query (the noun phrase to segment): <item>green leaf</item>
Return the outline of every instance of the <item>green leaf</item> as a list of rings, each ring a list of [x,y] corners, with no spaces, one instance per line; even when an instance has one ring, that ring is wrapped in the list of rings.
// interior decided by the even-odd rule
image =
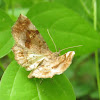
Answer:
[[[20,14],[26,15],[27,11],[28,13],[29,8],[15,8],[14,11],[14,15],[12,15],[12,10],[10,8],[8,11],[9,16],[11,17],[13,21],[16,21],[18,18]]]
[[[25,8],[29,8],[33,5],[41,2],[48,2],[50,0],[28,0],[30,1],[24,0],[4,0],[7,7],[8,5],[8,8],[11,8],[13,6],[16,8],[22,8],[20,7]]]
[[[0,27],[0,58],[4,56],[11,51],[11,47],[13,46],[14,42],[14,41],[11,34],[11,28],[13,24],[13,23],[11,19],[6,13],[1,10],[0,11],[0,24],[1,22]]]
[[[37,28],[40,32],[46,41],[49,47],[52,51],[56,51],[55,50],[54,46],[50,38],[47,33],[47,29],[49,29],[51,35],[54,40],[54,41],[57,46],[58,50],[60,49],[58,48],[63,49],[69,47],[77,46],[80,45],[84,45],[81,47],[75,48],[66,50],[62,52],[62,54],[66,52],[66,51],[73,50],[76,52],[76,55],[81,55],[95,51],[96,49],[100,47],[100,35],[96,32],[94,30],[92,26],[76,13],[71,10],[66,8],[66,7],[59,5],[55,3],[44,3],[33,6],[31,9],[30,9],[27,15],[28,17]],[[36,10],[33,10],[34,9]]]
[[[65,6],[66,6],[66,7],[71,9],[76,12],[86,20],[93,25],[93,0],[52,0]],[[100,14],[99,11],[100,13],[100,8],[99,3],[100,5],[100,0],[97,0],[97,17],[98,21],[97,22],[97,26],[100,32]]]
[[[86,17],[89,15],[90,17],[92,14],[93,9],[92,6],[92,0],[53,0],[56,2],[66,6],[66,7],[71,9],[76,12],[80,14],[81,16]]]
[[[100,0],[97,0],[97,16],[99,23],[100,26],[100,7],[99,3],[100,5]]]
[[[99,100],[99,97],[98,90],[94,91],[90,94],[90,96],[93,100],[94,99],[98,99]]]
[[[92,60],[90,56],[89,60],[87,59],[88,60],[79,65],[81,66],[78,70],[77,75],[81,77],[84,75],[86,75],[87,82],[88,80],[90,83],[89,79],[93,80],[90,78],[96,77],[95,69],[94,65],[95,67],[94,60],[93,58]],[[91,72],[90,70],[91,68]],[[90,77],[89,78],[89,76],[90,76]]]
[[[74,85],[75,94],[77,98],[83,97],[84,96],[88,94],[92,89],[91,88],[93,87],[89,86],[89,84],[84,84],[78,85],[80,84],[76,85],[72,84]]]
[[[13,61],[8,67],[6,71],[5,71],[0,84],[0,100],[75,100],[75,96],[71,85],[67,78],[62,74],[63,75],[59,75],[55,76],[51,79],[44,79],[44,80],[33,78],[34,79],[29,79],[28,80],[27,75],[30,73],[28,72],[23,68],[19,66],[16,62],[17,61]]]

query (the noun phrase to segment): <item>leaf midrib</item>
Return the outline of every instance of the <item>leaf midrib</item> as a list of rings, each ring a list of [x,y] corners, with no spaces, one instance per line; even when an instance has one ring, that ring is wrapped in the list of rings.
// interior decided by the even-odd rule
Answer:
[[[14,88],[15,81],[18,73],[21,67],[19,67],[14,79],[13,83],[10,94],[10,99],[9,100],[11,99]]]
[[[34,79],[35,81],[36,86],[37,90],[37,92],[39,100],[42,100],[41,97],[40,93],[37,82],[36,83],[36,79]]]

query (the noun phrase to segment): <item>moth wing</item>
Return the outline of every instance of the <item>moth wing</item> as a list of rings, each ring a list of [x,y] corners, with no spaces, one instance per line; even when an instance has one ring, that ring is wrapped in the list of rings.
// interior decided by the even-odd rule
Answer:
[[[48,48],[47,44],[46,43],[43,39],[39,32],[36,28],[31,22],[28,18],[22,15],[20,15],[18,19],[14,25],[12,29],[12,33],[16,43],[12,49],[15,55],[15,58],[19,64],[26,68],[27,71],[31,71],[31,72],[28,77],[30,78],[34,77],[39,78],[51,78],[56,74],[60,74],[64,72],[69,66],[71,63],[73,57],[75,53],[74,52],[74,51],[69,52],[61,56],[54,55],[57,53],[52,53]]]
[[[34,25],[31,22],[26,16],[20,15],[18,19],[12,28],[12,34],[15,40],[15,44],[16,43],[12,49],[15,55],[15,58],[19,64],[20,64],[24,67],[28,68],[30,66],[35,62],[37,63],[32,67],[33,69],[37,67],[40,61],[41,63],[43,56],[43,55],[47,53],[47,54],[50,53],[50,50],[49,50],[47,45],[45,41],[43,39],[41,35]],[[31,69],[26,69],[29,70]]]
[[[18,19],[12,28],[12,34],[14,38],[17,45],[23,48],[29,52],[37,54],[45,54],[49,52],[50,52],[46,43],[39,32],[36,28],[26,16],[20,15]]]
[[[58,56],[58,58],[50,63],[50,61],[45,62],[47,63],[43,62],[45,63],[43,66],[43,64],[39,66],[38,67],[38,68],[32,71],[28,76],[28,78],[33,78],[31,77],[40,78],[51,78],[55,75],[58,74],[58,75],[63,73],[70,65],[72,61],[73,57],[75,53],[74,51],[69,51],[71,52],[68,52],[65,54],[61,56]]]

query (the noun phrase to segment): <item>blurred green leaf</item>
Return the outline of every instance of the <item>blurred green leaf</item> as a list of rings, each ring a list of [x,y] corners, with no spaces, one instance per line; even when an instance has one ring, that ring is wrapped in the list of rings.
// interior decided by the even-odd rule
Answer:
[[[99,99],[99,96],[98,91],[95,91],[91,93],[90,96],[92,99]]]
[[[14,41],[11,34],[11,28],[13,24],[12,20],[11,19],[4,11],[0,10],[0,24],[1,22],[0,29],[0,58],[4,56],[11,51],[11,49],[14,43]]]
[[[42,84],[41,81],[41,79],[35,79],[37,78],[29,79],[28,80],[27,76],[29,73],[23,68],[19,66],[16,62],[17,61],[13,61],[8,67],[3,76],[0,84],[0,100],[75,100],[75,96],[71,85],[67,78],[63,75],[55,76],[51,79],[46,79],[42,80]]]
[[[20,14],[26,15],[26,13],[27,13],[29,9],[27,8],[15,8],[14,11],[14,15],[12,15],[12,10],[10,9],[9,8],[8,13],[14,22],[15,21],[18,19],[18,18]]]
[[[91,5],[92,5],[92,0],[54,0],[54,1],[64,5],[69,8],[73,10],[81,15],[85,17],[85,16],[90,15],[91,17],[93,10],[93,9]]]
[[[3,71],[0,67],[0,80],[3,74]]]
[[[50,0],[28,0],[30,1],[24,0],[4,0],[6,4],[7,7],[8,5],[8,8],[12,8],[10,7],[14,6],[14,8],[29,8],[33,5],[41,2],[48,2]]]
[[[89,86],[89,84],[74,85],[73,83],[73,85],[76,97],[79,98],[89,94],[89,93],[92,89],[91,88],[93,87]]]
[[[28,0],[30,1],[24,0],[13,0],[13,5],[16,7],[20,7],[25,8],[29,7],[27,8],[31,7],[34,2],[32,1],[34,0]]]
[[[5,71],[5,67],[3,65],[1,61],[1,58],[0,61],[0,69],[2,69],[2,71]]]
[[[83,61],[83,63],[81,64],[79,69],[78,70],[77,75],[79,76],[83,76],[84,74],[87,78],[88,75],[92,77],[96,77],[95,66],[95,64],[93,60],[95,60],[90,58],[88,59],[86,60],[88,61]],[[91,68],[91,72],[90,70]]]
[[[8,56],[10,60],[14,60],[15,58],[14,57],[14,53],[12,51],[9,53],[8,53],[7,57]]]
[[[4,9],[5,8],[5,4],[4,0],[0,0],[0,9]]]
[[[97,16],[99,23],[100,21],[100,0],[97,0],[97,12],[98,18]]]
[[[94,31],[93,27],[77,14],[69,9],[66,8],[66,7],[59,5],[55,3],[43,3],[34,6],[30,9],[27,15],[30,20],[31,20],[34,25],[36,25],[37,29],[39,29],[40,32],[46,41],[49,47],[52,51],[55,51],[53,44],[50,38],[47,33],[47,29],[49,29],[51,35],[54,40],[54,41],[57,46],[58,50],[61,49],[63,49],[67,47],[71,47],[79,45],[84,45],[81,47],[65,50],[63,53],[62,51],[62,54],[70,50],[74,50],[76,53],[76,55],[82,55],[86,53],[89,53],[94,51],[98,48],[100,47],[100,35],[96,32]],[[33,10],[34,9],[36,10]]]

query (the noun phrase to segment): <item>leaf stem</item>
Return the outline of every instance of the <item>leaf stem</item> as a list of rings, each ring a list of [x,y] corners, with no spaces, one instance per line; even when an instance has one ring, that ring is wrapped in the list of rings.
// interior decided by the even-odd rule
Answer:
[[[98,54],[98,50],[96,50],[95,53],[95,59],[96,67],[96,71],[97,83],[99,95],[99,100],[100,98],[100,88],[99,81],[100,83],[99,74],[99,67]],[[93,7],[94,13],[93,11],[94,19],[94,29],[97,30],[97,9],[96,0],[93,0]]]
[[[80,2],[82,5],[87,14],[90,16],[91,14],[90,10],[89,10],[83,1],[84,0],[80,0]]]
[[[93,21],[93,19],[94,19],[92,14],[83,1],[84,0],[80,0],[80,2],[83,7],[89,18]],[[97,25],[100,30],[100,23],[98,22],[97,21]]]
[[[100,84],[99,73],[99,67],[98,54],[98,50],[96,50],[95,53],[95,59],[96,67],[96,71],[97,83],[99,95],[99,100],[100,98],[100,87],[99,82]]]

